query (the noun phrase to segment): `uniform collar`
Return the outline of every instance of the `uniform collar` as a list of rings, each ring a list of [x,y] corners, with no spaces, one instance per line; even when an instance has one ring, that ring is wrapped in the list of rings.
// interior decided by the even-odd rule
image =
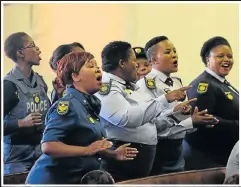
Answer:
[[[81,92],[74,88],[69,87],[67,88],[66,89],[66,96],[68,94],[72,95],[78,99],[78,100],[86,102],[84,101],[85,99],[84,94],[85,96],[85,94]]]
[[[163,83],[164,82],[167,80],[168,76],[167,77],[164,73],[153,68],[152,69],[151,73],[155,74],[159,80],[160,79]]]
[[[226,79],[216,74],[215,72],[208,68],[206,68],[206,72],[208,73],[220,81],[220,82],[224,83],[225,80]]]
[[[122,85],[126,85],[126,81],[119,77],[113,74],[105,72],[103,72],[103,73],[102,81],[105,82],[110,82],[108,81],[113,80],[121,84]],[[134,83],[130,83],[134,88],[135,90],[139,88],[139,86]]]

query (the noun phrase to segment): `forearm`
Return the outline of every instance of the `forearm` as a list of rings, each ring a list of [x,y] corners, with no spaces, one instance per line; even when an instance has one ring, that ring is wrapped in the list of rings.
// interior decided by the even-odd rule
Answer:
[[[66,157],[84,156],[89,156],[87,152],[87,151],[86,147],[78,146],[68,145],[61,142],[45,142],[43,143],[42,144],[42,149],[43,153],[50,156],[55,158]]]

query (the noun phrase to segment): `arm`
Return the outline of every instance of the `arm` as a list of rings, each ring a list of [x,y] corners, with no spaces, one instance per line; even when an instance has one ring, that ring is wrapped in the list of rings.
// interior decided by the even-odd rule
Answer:
[[[4,103],[4,136],[15,132],[19,130],[18,121],[18,119],[13,120],[9,120],[5,118],[8,113],[17,105],[19,101],[18,97],[16,93],[17,89],[14,83],[13,83],[9,81],[4,81],[3,89],[4,91],[4,99],[3,97]]]
[[[168,103],[164,95],[141,104],[131,105],[120,93],[116,91],[111,91],[108,95],[101,98],[102,107],[101,109],[100,116],[114,125],[131,128],[134,128],[143,125],[148,122],[155,118],[156,116],[165,111],[166,106]]]
[[[85,156],[94,155],[96,152],[101,151],[112,146],[112,143],[104,139],[93,142],[93,143],[86,147],[80,146],[66,145],[68,144],[63,143],[65,138],[66,138],[66,134],[71,133],[71,132],[75,126],[76,122],[77,114],[73,111],[71,110],[65,115],[64,116],[57,114],[56,110],[57,103],[56,103],[53,108],[50,109],[47,115],[46,120],[46,126],[41,143],[42,143],[42,149],[43,153],[55,158],[64,157]]]

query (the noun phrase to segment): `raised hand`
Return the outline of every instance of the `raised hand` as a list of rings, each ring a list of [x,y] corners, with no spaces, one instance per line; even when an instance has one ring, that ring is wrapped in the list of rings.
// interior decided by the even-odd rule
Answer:
[[[115,150],[116,154],[116,159],[119,160],[133,160],[136,156],[138,152],[136,148],[127,147],[130,146],[130,143],[127,144],[125,144],[120,146]]]
[[[184,98],[185,98],[186,94],[186,90],[192,87],[191,84],[190,86],[182,87],[182,88],[171,91],[170,92],[166,94],[166,99],[167,97],[168,102],[172,102],[176,100],[180,100]]]

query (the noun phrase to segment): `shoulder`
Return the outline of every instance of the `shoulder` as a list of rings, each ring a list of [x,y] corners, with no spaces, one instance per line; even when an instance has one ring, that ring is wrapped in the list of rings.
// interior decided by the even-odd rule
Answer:
[[[174,80],[172,81],[177,81],[179,83],[183,86],[183,84],[181,78],[174,76],[170,77]]]
[[[39,78],[40,82],[43,86],[44,87],[46,92],[47,92],[48,88],[48,87],[46,83],[43,78],[44,77],[39,74],[35,72],[36,74]]]

